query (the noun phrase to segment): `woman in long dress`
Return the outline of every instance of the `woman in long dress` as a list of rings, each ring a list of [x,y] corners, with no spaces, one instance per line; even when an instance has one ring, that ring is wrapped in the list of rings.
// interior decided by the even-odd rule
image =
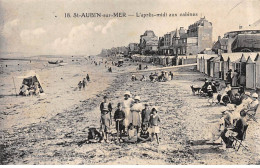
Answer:
[[[125,115],[124,125],[125,127],[125,133],[129,125],[131,120],[132,120],[132,118],[130,110],[131,106],[133,102],[133,99],[131,98],[131,94],[128,90],[126,93],[125,91],[124,98],[124,99],[122,103],[122,111],[124,111]]]
[[[141,128],[141,113],[143,109],[143,105],[140,102],[140,98],[139,96],[135,96],[134,101],[134,102],[131,108],[132,120],[131,122],[136,129],[137,129],[137,133],[139,137],[139,128]]]

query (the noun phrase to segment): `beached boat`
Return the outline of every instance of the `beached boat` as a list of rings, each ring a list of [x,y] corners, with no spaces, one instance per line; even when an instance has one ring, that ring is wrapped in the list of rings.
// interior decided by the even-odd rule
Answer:
[[[63,60],[58,60],[54,61],[48,61],[49,64],[58,64],[63,63]]]
[[[58,64],[60,62],[56,61],[48,61],[49,64]]]

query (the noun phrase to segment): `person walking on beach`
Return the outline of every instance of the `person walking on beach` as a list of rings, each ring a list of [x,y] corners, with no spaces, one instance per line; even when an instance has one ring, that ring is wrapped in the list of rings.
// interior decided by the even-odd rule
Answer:
[[[90,82],[90,78],[88,73],[86,77],[86,78],[88,82]]]
[[[153,140],[154,134],[156,137],[158,145],[159,143],[159,138],[158,133],[160,133],[159,129],[159,125],[158,127],[160,120],[160,119],[157,113],[157,109],[155,107],[153,108],[152,109],[150,117],[150,123],[149,121],[150,127],[150,131],[149,131],[151,134]]]
[[[108,134],[110,131],[110,126],[112,123],[111,117],[112,107],[111,103],[108,102],[108,100],[107,96],[104,96],[104,101],[100,104],[101,118],[101,129],[103,141],[104,139],[107,143],[108,141],[109,143]]]
[[[114,118],[114,119],[116,123],[117,137],[121,136],[120,137],[120,141],[122,137],[122,131],[124,130],[124,126],[123,122],[125,118],[125,114],[123,110],[122,112],[122,107],[121,103],[118,103],[117,108],[119,108],[115,111]]]
[[[130,91],[126,91],[124,94],[124,99],[122,105],[122,110],[124,111],[125,115],[124,125],[125,127],[125,134],[127,131],[127,129],[130,123],[131,119],[131,115],[130,108],[133,102],[133,98],[132,100]]]
[[[79,91],[81,91],[82,86],[82,82],[80,80],[78,84]]]
[[[141,127],[141,113],[143,109],[143,105],[140,102],[140,98],[139,96],[135,96],[133,106],[132,104],[131,110],[132,120],[131,122],[136,129],[137,131],[138,137],[139,135],[139,130]]]
[[[87,83],[86,78],[83,78],[82,84],[83,88],[84,91]]]
[[[171,78],[172,81],[173,79],[173,74],[170,70],[169,74]]]

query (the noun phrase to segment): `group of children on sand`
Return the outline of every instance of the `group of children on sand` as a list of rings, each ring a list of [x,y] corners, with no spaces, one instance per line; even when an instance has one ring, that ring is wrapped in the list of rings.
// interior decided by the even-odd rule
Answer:
[[[134,143],[142,141],[142,142],[147,141],[152,141],[155,135],[158,145],[159,143],[159,137],[158,135],[160,131],[159,128],[160,119],[158,113],[157,107],[153,107],[150,111],[148,104],[143,105],[140,101],[140,96],[135,96],[133,100],[129,91],[124,94],[124,100],[117,104],[117,108],[115,111],[113,118],[115,122],[115,127],[117,131],[117,140],[115,141],[121,142],[125,142]],[[112,104],[108,101],[108,97],[104,95],[104,101],[100,104],[101,118],[100,123],[101,121],[101,129],[102,141],[109,142],[109,137],[110,131],[112,124]]]

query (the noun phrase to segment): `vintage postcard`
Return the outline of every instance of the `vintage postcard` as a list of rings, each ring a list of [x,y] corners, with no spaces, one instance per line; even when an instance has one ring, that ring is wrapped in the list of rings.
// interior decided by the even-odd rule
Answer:
[[[0,149],[0,165],[7,165],[256,165],[260,164],[260,110],[259,106],[260,80],[260,0],[91,0],[0,0]]]

